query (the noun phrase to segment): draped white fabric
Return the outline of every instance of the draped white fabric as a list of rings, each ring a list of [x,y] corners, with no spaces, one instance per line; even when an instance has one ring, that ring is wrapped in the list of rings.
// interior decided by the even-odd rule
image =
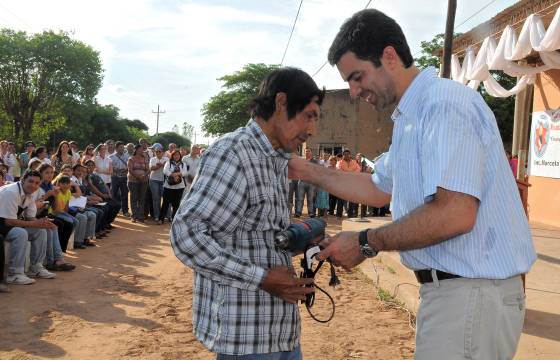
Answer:
[[[560,49],[560,8],[559,6],[549,27],[545,30],[543,22],[540,16],[533,14],[527,18],[518,38],[513,27],[509,25],[505,28],[498,42],[491,36],[484,39],[480,49],[476,55],[472,47],[467,48],[462,65],[456,55],[452,55],[451,64],[451,78],[474,89],[482,82],[490,95],[497,97],[507,97],[516,94],[521,91],[529,84],[533,84],[538,73],[551,69],[560,69],[560,53],[555,50]],[[518,78],[516,86],[508,90],[504,89],[491,75],[490,70],[500,70],[509,75]],[[525,58],[534,51],[538,52],[544,65],[536,67],[516,64],[516,61]]]

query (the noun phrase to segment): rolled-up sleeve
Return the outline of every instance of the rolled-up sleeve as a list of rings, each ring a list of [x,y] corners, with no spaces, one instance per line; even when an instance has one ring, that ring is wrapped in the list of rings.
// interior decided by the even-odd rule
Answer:
[[[218,148],[207,152],[203,158],[199,167],[198,176],[187,198],[182,202],[171,228],[171,243],[176,256],[186,265],[202,275],[222,284],[246,290],[257,290],[266,275],[266,270],[256,265],[232,252],[223,248],[213,236],[214,232],[227,233],[233,233],[243,217],[247,207],[248,184],[237,154],[231,151],[222,151]]]
[[[374,169],[374,173],[372,175],[372,182],[382,191],[388,194],[392,194],[392,190],[393,186],[392,177],[391,163],[390,156],[390,149],[389,152],[384,153],[381,157],[379,157],[375,163]]]

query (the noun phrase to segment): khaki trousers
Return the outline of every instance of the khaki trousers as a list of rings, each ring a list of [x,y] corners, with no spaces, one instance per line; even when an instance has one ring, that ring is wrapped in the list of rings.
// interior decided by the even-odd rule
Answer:
[[[520,276],[502,280],[474,279],[461,278],[438,281],[433,270],[435,282],[421,285],[420,294],[421,301],[417,315],[416,360],[449,360],[462,359],[485,360],[501,360],[512,359],[515,354],[522,330],[525,312],[525,297]]]

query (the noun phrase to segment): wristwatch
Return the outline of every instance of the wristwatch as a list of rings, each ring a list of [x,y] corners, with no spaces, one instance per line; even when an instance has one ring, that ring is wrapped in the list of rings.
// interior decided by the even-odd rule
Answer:
[[[360,251],[361,255],[367,258],[372,258],[374,257],[379,253],[371,247],[370,246],[368,241],[367,232],[371,229],[366,229],[359,232],[359,241]]]

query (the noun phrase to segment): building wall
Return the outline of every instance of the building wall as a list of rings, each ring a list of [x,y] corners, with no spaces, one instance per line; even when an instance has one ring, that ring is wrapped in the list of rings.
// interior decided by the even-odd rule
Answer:
[[[307,141],[306,146],[312,148],[315,154],[325,147],[332,148],[349,149],[354,154],[361,151],[367,158],[372,159],[383,152],[387,151],[391,139],[393,123],[390,117],[392,113],[392,108],[380,113],[376,112],[373,107],[362,100],[352,100],[347,89],[327,91],[321,110],[321,117],[317,125],[317,133]]]
[[[528,197],[528,205],[529,217],[531,221],[538,222],[560,227],[560,179],[533,176],[529,176],[529,182],[532,186],[529,188]],[[560,108],[560,70],[551,70],[538,75],[534,88],[533,112]]]

